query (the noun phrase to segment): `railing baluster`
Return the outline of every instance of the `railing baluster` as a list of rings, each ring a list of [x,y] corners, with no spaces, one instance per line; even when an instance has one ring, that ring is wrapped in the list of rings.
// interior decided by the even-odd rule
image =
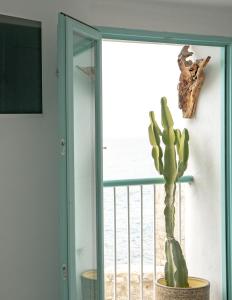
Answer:
[[[153,260],[154,258],[153,264],[154,268],[153,273],[153,299],[155,299],[155,290],[156,272],[156,187],[154,183],[153,188],[153,206],[154,204],[153,209],[154,207],[153,214],[154,212],[153,221],[153,234],[154,238],[153,245]]]
[[[140,238],[141,236],[140,245],[141,249],[140,250],[141,254],[140,263],[141,263],[140,268],[140,290],[141,300],[143,300],[143,187],[141,184],[140,189],[140,194],[141,206],[140,211],[141,209],[140,225]]]
[[[114,206],[114,300],[118,299],[117,298],[117,219],[116,202],[116,189],[114,186],[113,190]]]
[[[127,201],[128,217],[127,215],[128,221],[128,299],[130,300],[131,298],[131,262],[130,243],[130,193],[129,186],[127,186]]]
[[[179,224],[179,242],[181,246],[182,243],[182,227],[181,229],[182,221],[182,213],[181,209],[182,203],[181,187],[181,183],[178,184],[179,194],[179,206],[178,204],[179,212],[179,216],[178,220]]]
[[[153,290],[150,291],[153,295],[152,299],[155,300],[155,283],[157,275],[157,262],[156,249],[157,239],[156,232],[159,227],[157,227],[156,219],[157,209],[156,201],[157,195],[157,184],[164,183],[160,181],[156,181],[149,179],[145,183],[142,181],[138,182],[138,180],[123,183],[120,181],[117,185],[113,186],[109,184],[104,186],[107,187],[112,186],[113,190],[113,243],[114,241],[113,252],[114,257],[113,266],[114,267],[113,274],[114,279],[113,290],[113,295],[112,299],[115,300],[119,297],[119,291],[117,286],[119,283],[117,278],[118,270],[118,258],[117,251],[121,245],[117,245],[118,241],[118,236],[117,225],[118,219],[117,212],[118,214],[117,203],[117,186],[126,186],[127,215],[127,219],[128,257],[128,274],[127,278],[128,294],[128,300],[130,300],[133,295],[131,278],[133,281],[133,265],[130,264],[133,263],[131,251],[131,247],[133,242],[131,239],[131,227],[131,221],[133,221],[133,216],[131,217],[131,191],[130,187],[134,185],[140,187],[140,203],[140,288],[140,300],[143,300],[145,296],[144,283],[144,272],[145,268],[144,263],[144,255],[145,251],[144,244],[144,221],[146,210],[145,212],[144,205],[145,201],[144,194],[144,185],[148,185],[153,186],[153,196],[151,190],[149,193],[150,197],[154,196],[153,197],[153,243]],[[178,227],[177,235],[180,243],[182,244],[182,237],[184,239],[184,235],[182,231],[182,187],[181,182],[185,182],[185,178],[182,181],[177,183],[178,195],[178,213],[177,217]],[[187,178],[186,182],[193,180]],[[111,181],[114,183],[116,181]]]

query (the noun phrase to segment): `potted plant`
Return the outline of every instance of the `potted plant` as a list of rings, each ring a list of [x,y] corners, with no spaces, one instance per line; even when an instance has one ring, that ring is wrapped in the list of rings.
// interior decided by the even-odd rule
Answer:
[[[185,259],[179,242],[174,238],[175,216],[175,199],[176,183],[186,170],[189,156],[189,134],[187,128],[182,131],[173,128],[174,124],[170,111],[167,104],[167,100],[164,96],[161,100],[161,121],[163,130],[160,129],[156,121],[154,112],[150,112],[149,140],[152,147],[152,155],[156,170],[164,177],[165,183],[165,207],[164,211],[166,235],[165,247],[166,261],[164,273],[165,277],[157,280],[156,285],[156,300],[209,300],[209,281],[200,278],[188,277],[188,272]],[[163,150],[161,146],[161,141],[163,144]]]

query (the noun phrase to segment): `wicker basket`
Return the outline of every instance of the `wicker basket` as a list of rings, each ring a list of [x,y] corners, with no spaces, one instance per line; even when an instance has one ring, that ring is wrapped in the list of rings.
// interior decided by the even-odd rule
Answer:
[[[182,288],[170,287],[166,286],[164,278],[159,279],[156,283],[156,300],[209,300],[210,283],[207,280],[199,278],[189,277],[188,281],[189,283],[189,288]]]

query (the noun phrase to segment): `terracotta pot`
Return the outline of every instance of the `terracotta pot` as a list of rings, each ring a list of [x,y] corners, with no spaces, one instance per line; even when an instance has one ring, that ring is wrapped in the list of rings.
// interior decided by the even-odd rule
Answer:
[[[168,287],[165,282],[164,278],[157,280],[156,285],[156,300],[209,300],[210,283],[206,280],[201,278],[189,277],[188,280],[189,284],[189,288]]]

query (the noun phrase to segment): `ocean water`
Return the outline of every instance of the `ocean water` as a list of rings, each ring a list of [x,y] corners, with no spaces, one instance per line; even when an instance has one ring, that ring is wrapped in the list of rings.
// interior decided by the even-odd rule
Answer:
[[[148,136],[145,138],[137,138],[105,139],[103,143],[104,148],[103,153],[103,174],[104,180],[123,179],[148,178],[158,176],[156,169],[155,171],[153,160],[151,156],[151,145],[150,147]]]
[[[158,176],[151,157],[151,147],[148,140],[136,138],[138,139],[109,139],[104,141],[103,159],[104,165],[104,180],[148,178]],[[153,265],[154,259],[154,186],[144,186],[143,191],[143,207],[141,207],[141,190],[139,186],[130,187],[129,217],[130,219],[130,255],[131,267],[136,269],[141,264],[141,246],[143,253],[143,261],[144,267]],[[116,253],[117,268],[119,269],[128,263],[128,212],[127,187],[118,187],[116,191],[116,242],[117,246]],[[105,229],[104,233],[105,237],[105,265],[107,269],[112,269],[114,265],[115,254],[114,249],[114,213],[113,188],[104,188],[104,223]],[[141,230],[141,212],[143,216],[143,222],[142,226],[143,230]],[[141,242],[141,233],[143,236],[143,248]]]
[[[116,213],[114,214],[114,193],[111,187],[104,188],[104,238],[105,262],[106,270],[112,271],[114,268],[114,260],[116,260],[118,270],[127,268],[129,247],[128,238],[130,234],[130,256],[131,270],[138,271],[141,265],[141,255],[143,252],[143,264],[144,270],[153,271],[154,262],[156,258],[156,266],[163,269],[164,259],[164,243],[165,233],[163,213],[164,205],[164,185],[156,185],[154,190],[154,185],[145,185],[142,190],[143,200],[141,205],[141,186],[131,186],[129,189],[129,204],[127,196],[127,187],[116,187]],[[151,153],[151,147],[148,140],[138,138],[136,139],[113,139],[104,141],[103,161],[104,167],[104,180],[127,179],[152,178],[160,176],[155,169]],[[175,235],[178,240],[180,237],[180,225],[181,227],[181,240],[184,251],[184,229],[185,191],[188,186],[187,184],[181,184],[181,207],[179,207],[179,186],[177,187],[176,196],[176,218]],[[116,236],[114,228],[114,215],[116,216]],[[116,238],[116,255],[115,257],[114,240]],[[182,217],[179,224],[180,210]],[[128,224],[128,217],[131,222]],[[156,246],[156,251],[153,250]]]

